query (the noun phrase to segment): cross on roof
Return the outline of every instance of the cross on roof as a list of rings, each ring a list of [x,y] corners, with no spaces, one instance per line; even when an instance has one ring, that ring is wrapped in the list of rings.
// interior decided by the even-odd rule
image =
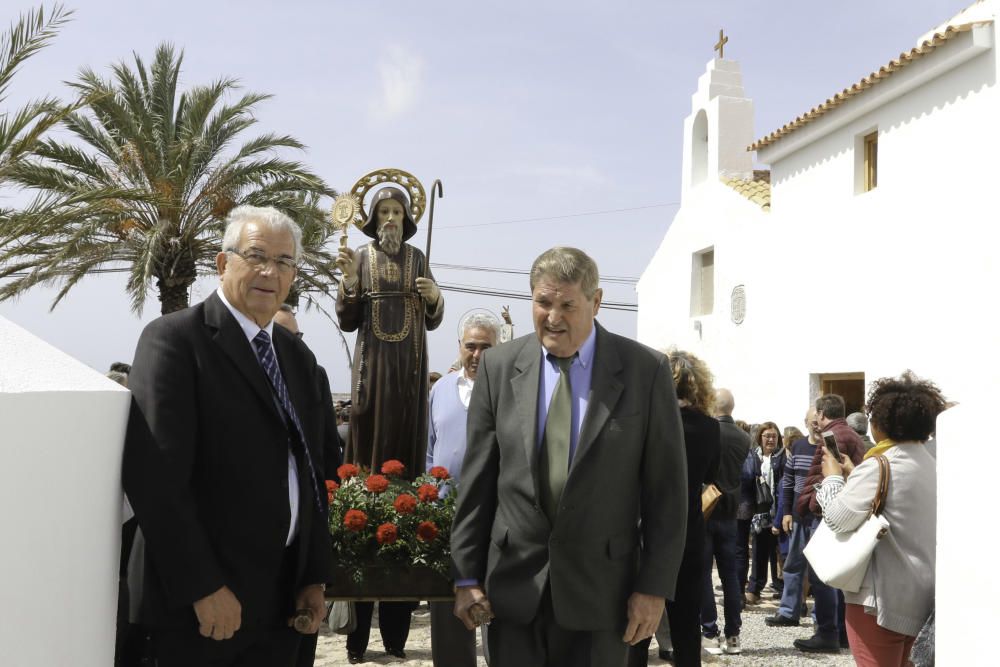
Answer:
[[[720,28],[719,35],[719,40],[714,47],[714,51],[715,50],[719,52],[719,58],[722,59],[724,58],[724,45],[729,41],[728,37],[724,36],[724,31]]]

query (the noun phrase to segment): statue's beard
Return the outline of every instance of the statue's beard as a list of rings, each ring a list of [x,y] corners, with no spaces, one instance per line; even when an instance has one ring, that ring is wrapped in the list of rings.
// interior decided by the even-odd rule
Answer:
[[[378,231],[378,238],[380,247],[387,255],[395,255],[399,252],[402,242],[402,230],[400,226],[391,227],[385,226]]]

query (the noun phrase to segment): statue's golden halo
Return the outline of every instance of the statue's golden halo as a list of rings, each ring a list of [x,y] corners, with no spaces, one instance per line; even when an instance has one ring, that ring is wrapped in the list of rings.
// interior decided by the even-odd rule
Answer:
[[[410,201],[410,208],[414,224],[418,224],[426,208],[426,193],[424,187],[417,178],[408,172],[399,169],[385,168],[370,172],[358,180],[351,189],[349,195],[353,197],[358,204],[359,211],[352,221],[360,230],[368,220],[364,205],[365,198],[370,191],[385,185],[394,185],[406,192]]]

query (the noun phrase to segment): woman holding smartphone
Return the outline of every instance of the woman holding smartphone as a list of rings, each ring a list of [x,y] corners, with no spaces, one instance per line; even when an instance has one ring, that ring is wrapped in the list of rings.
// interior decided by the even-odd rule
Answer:
[[[933,609],[934,595],[936,520],[936,464],[925,444],[935,428],[936,417],[946,406],[939,388],[909,371],[897,378],[881,378],[872,385],[865,408],[877,445],[867,452],[857,468],[846,455],[837,460],[828,448],[823,453],[822,471],[825,479],[815,497],[823,510],[823,520],[836,533],[850,533],[866,521],[879,484],[880,467],[875,457],[884,456],[889,462],[889,485],[883,513],[891,529],[876,545],[860,590],[856,593],[845,592],[847,633],[856,664],[865,667],[907,666],[913,641]]]

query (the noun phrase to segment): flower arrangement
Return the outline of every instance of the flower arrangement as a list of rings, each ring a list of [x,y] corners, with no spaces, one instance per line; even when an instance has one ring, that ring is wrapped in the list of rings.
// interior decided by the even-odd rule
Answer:
[[[389,460],[383,464],[379,473],[370,472],[352,464],[341,465],[337,471],[341,483],[331,480],[326,481],[329,505],[329,525],[338,566],[348,571],[352,579],[360,584],[364,578],[365,568],[373,565],[404,568],[423,565],[446,577],[450,577],[450,534],[454,511],[455,493],[444,493],[443,486],[452,486],[447,468],[436,466],[412,481],[404,479],[405,467],[399,460]]]

